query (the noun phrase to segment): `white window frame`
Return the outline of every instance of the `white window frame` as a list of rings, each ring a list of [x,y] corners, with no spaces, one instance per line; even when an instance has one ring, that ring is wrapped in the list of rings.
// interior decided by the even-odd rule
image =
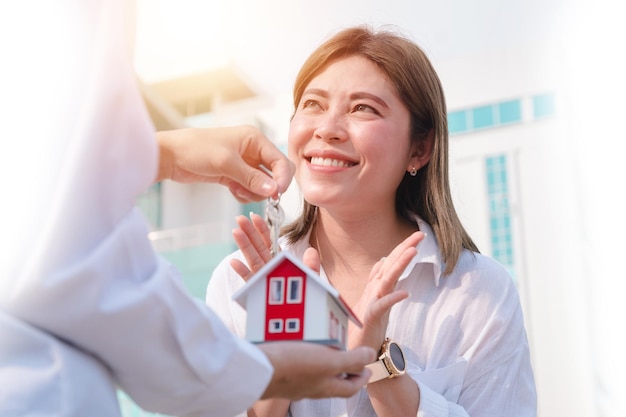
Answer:
[[[285,332],[288,333],[298,333],[300,330],[300,319],[298,318],[290,318],[285,320]],[[295,323],[296,325],[294,329],[291,329],[289,325],[291,323]]]
[[[284,277],[271,277],[269,283],[269,293],[267,299],[268,304],[273,305],[279,305],[284,304],[285,294],[285,281]],[[280,298],[275,301],[273,297],[275,288],[274,287],[275,283],[279,285],[279,294]]]
[[[268,333],[276,334],[279,333],[283,333],[283,328],[284,330],[283,324],[283,320],[279,318],[274,318],[276,319],[269,319],[268,324]],[[278,324],[278,327],[275,326],[275,324]]]
[[[287,278],[287,289],[286,294],[287,292],[286,302],[289,304],[301,304],[303,301],[303,287],[304,281],[302,276],[292,276]],[[290,285],[294,282],[298,282],[297,292],[297,296],[294,300],[292,292],[292,286]]]

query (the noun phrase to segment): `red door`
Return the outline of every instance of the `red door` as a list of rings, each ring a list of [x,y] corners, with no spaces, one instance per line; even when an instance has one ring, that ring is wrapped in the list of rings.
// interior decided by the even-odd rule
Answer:
[[[284,340],[302,340],[303,336],[306,275],[295,265],[288,260],[283,260],[266,278],[267,287],[265,340],[269,341]]]

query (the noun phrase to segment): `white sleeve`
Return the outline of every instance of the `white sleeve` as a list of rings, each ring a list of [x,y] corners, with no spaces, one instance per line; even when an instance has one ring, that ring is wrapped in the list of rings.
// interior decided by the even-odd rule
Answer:
[[[136,87],[125,35],[128,31],[123,18],[125,2],[68,0],[55,2],[35,1],[12,3],[10,20],[5,13],[0,23],[9,24],[12,39],[22,39],[19,48],[9,45],[10,58],[5,60],[1,82],[0,108],[7,118],[5,135],[11,142],[0,154],[0,175],[6,185],[0,217],[0,310],[99,358],[109,368],[115,380],[141,405],[166,414],[214,416],[234,415],[254,402],[263,392],[273,373],[267,358],[256,347],[235,337],[202,302],[192,299],[173,276],[171,266],[154,254],[147,238],[148,228],[141,214],[133,208],[136,197],[150,185],[156,173],[157,148],[152,125]]]
[[[232,298],[232,294],[245,285],[245,281],[238,275],[230,265],[230,260],[236,258],[245,263],[245,259],[239,249],[222,259],[213,272],[207,286],[205,299],[206,303],[217,315],[228,328],[228,329],[241,338],[245,338],[247,313],[245,309]],[[233,417],[246,417],[248,413],[244,412]]]
[[[214,270],[207,287],[206,294],[206,304],[215,311],[220,318],[230,330],[240,337],[245,337],[246,331],[246,321],[247,315],[246,311],[242,306],[231,298],[234,293],[245,285],[245,281],[238,275],[230,265],[230,260],[235,258],[240,260],[245,263],[243,256],[240,251],[236,251],[223,259]]]

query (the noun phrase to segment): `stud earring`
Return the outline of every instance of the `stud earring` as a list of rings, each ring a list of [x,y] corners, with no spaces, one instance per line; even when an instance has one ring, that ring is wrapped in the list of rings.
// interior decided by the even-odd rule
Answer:
[[[417,175],[418,170],[415,166],[414,164],[409,172],[410,175],[414,177]]]

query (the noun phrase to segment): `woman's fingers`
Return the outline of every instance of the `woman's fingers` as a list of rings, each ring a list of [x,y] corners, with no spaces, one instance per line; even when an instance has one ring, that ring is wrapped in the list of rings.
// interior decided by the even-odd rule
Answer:
[[[409,294],[403,290],[395,290],[398,280],[417,252],[416,247],[424,237],[423,232],[416,232],[395,247],[389,255],[376,262],[370,273],[369,280],[361,298],[355,306],[355,311],[362,312],[363,329],[351,329],[351,341],[354,345],[363,344],[371,346],[377,346],[385,335],[390,311],[395,304],[407,298]]]
[[[384,260],[380,270],[377,275],[379,282],[378,294],[377,295],[379,298],[389,293],[394,290],[399,279],[405,269],[416,254],[417,252],[415,247],[405,248],[395,259],[389,258]]]
[[[271,257],[271,253],[269,249],[272,247],[272,239],[270,230],[267,223],[263,217],[255,213],[250,213],[250,219],[260,237],[261,237],[264,247],[267,248],[267,255]]]
[[[262,268],[266,263],[262,257],[254,246],[250,241],[248,236],[240,229],[234,229],[232,233],[234,239],[240,249],[246,260],[249,269],[253,272],[255,272]]]
[[[394,248],[390,254],[387,257],[383,258],[383,265],[382,267],[383,271],[390,266],[393,267],[400,261],[405,260],[407,250],[415,250],[417,245],[423,240],[425,236],[423,232],[419,231],[412,234]]]
[[[305,250],[303,257],[303,263],[314,271],[319,274],[320,272],[320,259],[318,251],[314,247],[310,247]]]
[[[252,277],[253,273],[245,264],[238,259],[231,259],[229,263],[230,263],[230,265],[239,276],[245,281],[247,281]]]
[[[269,230],[261,217],[257,215],[253,215],[251,220],[244,216],[237,216],[235,220],[240,228],[232,230],[233,238],[244,256],[248,264],[248,268],[253,272],[255,272],[262,268],[271,258],[271,253],[267,243],[269,236]],[[267,233],[267,236],[263,236]]]
[[[379,298],[389,293],[394,290],[398,280],[403,272],[417,252],[416,246],[424,237],[423,232],[415,232],[393,249],[391,253],[377,262],[372,269],[370,279],[381,280],[377,294]]]
[[[405,299],[409,296],[408,292],[404,290],[397,290],[383,296],[373,303],[372,304],[368,312],[372,317],[376,321],[385,318],[389,314],[392,307],[399,302]]]
[[[271,257],[270,249],[271,245],[269,235],[269,229],[261,216],[251,213],[251,220],[244,216],[237,216],[235,219],[240,229],[247,236],[247,241],[241,241],[247,244],[246,250],[250,251],[254,250],[266,263]],[[242,250],[244,249],[240,246],[239,246]]]

